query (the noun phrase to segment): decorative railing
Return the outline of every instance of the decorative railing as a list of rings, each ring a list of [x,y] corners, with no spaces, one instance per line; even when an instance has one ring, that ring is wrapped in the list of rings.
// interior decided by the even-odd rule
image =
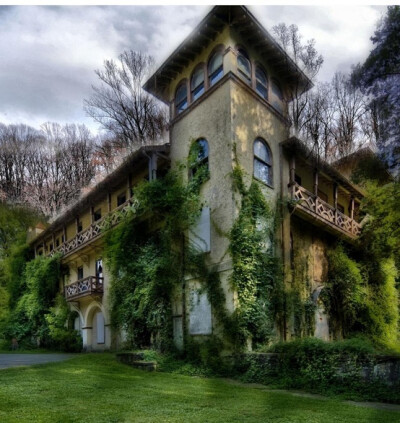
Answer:
[[[58,247],[47,254],[49,256],[59,253],[65,255],[70,253],[89,242],[98,237],[107,230],[115,226],[128,215],[128,213],[132,210],[133,204],[133,200],[128,200],[117,208],[102,218],[92,224],[87,228],[79,233],[73,238],[63,243]]]
[[[301,207],[301,209],[309,213],[313,216],[316,216],[322,220],[338,228],[353,238],[359,236],[361,232],[361,224],[350,217],[344,214],[337,209],[327,203],[317,196],[296,183],[292,184],[292,200],[296,201],[296,207]]]
[[[81,279],[65,287],[65,297],[67,301],[90,295],[98,295],[103,294],[103,278],[95,276],[91,276]]]

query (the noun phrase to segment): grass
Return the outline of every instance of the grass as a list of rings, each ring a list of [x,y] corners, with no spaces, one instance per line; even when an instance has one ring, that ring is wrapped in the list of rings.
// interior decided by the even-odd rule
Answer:
[[[149,373],[131,368],[116,362],[113,354],[89,354],[79,356],[65,362],[28,367],[0,370],[0,422],[108,422],[252,422],[297,423],[362,422],[381,423],[400,422],[400,413],[358,407],[329,399],[319,399],[298,397],[280,392],[271,392],[244,386],[237,386],[222,379],[201,378],[165,373]]]

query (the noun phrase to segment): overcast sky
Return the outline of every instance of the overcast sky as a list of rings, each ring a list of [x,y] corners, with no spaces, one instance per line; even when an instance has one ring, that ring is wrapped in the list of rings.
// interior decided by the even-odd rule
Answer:
[[[190,32],[209,10],[208,6],[83,6],[60,7],[26,6],[0,6],[0,123],[24,123],[37,127],[45,121],[86,123],[95,133],[97,126],[82,110],[83,100],[91,95],[91,85],[97,82],[94,70],[101,68],[105,59],[115,58],[125,49],[141,50],[154,56],[157,64],[161,64],[164,60]],[[312,38],[316,40],[316,48],[326,59],[318,79],[328,81],[336,71],[348,72],[352,64],[364,61],[372,46],[371,40],[377,21],[385,14],[386,6],[341,6],[254,6],[249,8],[270,33],[273,25],[282,22],[289,24],[296,23],[305,40]]]

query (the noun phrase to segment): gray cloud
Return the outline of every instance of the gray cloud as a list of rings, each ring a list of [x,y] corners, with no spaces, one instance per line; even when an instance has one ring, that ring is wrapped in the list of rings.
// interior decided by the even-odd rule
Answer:
[[[206,6],[92,6],[50,7],[28,6],[9,7],[0,6],[0,122],[21,122],[37,126],[45,121],[72,122],[83,122],[95,130],[96,126],[84,113],[82,108],[83,100],[91,95],[91,84],[96,84],[95,69],[101,68],[105,59],[115,58],[125,49],[140,50],[152,54],[158,63],[162,62],[190,32],[210,8]],[[259,6],[250,8],[269,31],[273,25],[280,22],[296,23],[305,39],[316,38],[316,48],[326,57],[321,79],[329,80],[336,70],[348,71],[351,64],[361,61],[366,57],[371,47],[369,38],[373,33],[377,19],[385,12],[385,7],[357,6],[348,7],[296,6]]]

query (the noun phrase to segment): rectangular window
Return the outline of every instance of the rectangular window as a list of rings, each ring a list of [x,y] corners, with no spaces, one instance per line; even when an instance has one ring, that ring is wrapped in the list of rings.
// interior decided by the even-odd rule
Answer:
[[[93,219],[95,222],[101,219],[101,209],[97,209],[95,212],[94,210]]]
[[[84,273],[83,275],[83,266],[79,266],[81,267],[78,267],[77,271],[77,275],[78,279],[79,280],[83,279],[84,275],[83,277]]]
[[[120,194],[119,194],[117,198],[117,207],[125,203],[126,201],[126,193],[124,192]]]
[[[189,230],[189,240],[192,245],[200,252],[211,252],[211,236],[210,213],[210,207],[204,207],[201,212],[199,219],[196,224],[192,226]]]
[[[83,228],[82,221],[78,221],[77,226],[77,233],[81,232]]]
[[[58,237],[56,240],[56,247],[59,247],[60,243],[60,239]]]
[[[295,175],[295,182],[299,185],[301,186],[302,184],[302,180],[300,176],[296,174]]]
[[[208,335],[212,334],[212,322],[211,305],[208,299],[206,292],[200,292],[197,290],[192,290],[190,293],[190,305],[189,328],[189,333],[192,335]]]

